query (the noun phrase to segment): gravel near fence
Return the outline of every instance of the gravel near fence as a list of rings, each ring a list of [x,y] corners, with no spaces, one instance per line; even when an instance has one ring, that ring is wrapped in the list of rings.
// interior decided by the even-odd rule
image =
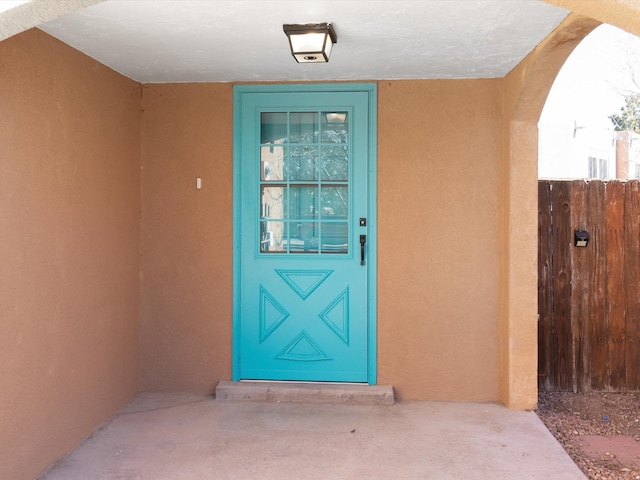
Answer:
[[[577,394],[565,392],[540,392],[536,412],[546,426],[589,479],[640,480],[640,455],[631,459],[627,456],[616,455],[616,450],[600,452],[596,454],[585,447],[593,436],[607,437],[605,441],[614,443],[624,440],[633,444],[631,437],[636,441],[640,452],[640,392],[626,393],[595,393]]]

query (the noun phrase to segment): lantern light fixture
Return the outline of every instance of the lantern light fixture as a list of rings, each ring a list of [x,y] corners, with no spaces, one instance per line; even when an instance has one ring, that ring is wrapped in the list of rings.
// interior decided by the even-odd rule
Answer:
[[[328,62],[332,50],[333,44],[337,43],[337,37],[334,29],[332,25],[328,23],[320,23],[318,24],[284,24],[283,29],[288,38],[292,55],[298,63],[324,63]]]

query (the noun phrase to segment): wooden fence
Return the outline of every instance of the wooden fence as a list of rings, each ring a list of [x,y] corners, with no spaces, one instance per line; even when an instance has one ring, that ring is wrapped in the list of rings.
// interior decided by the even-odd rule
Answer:
[[[581,181],[539,181],[539,267],[538,294],[539,316],[538,358],[539,389],[546,391],[640,391],[640,181]],[[574,230],[587,230],[590,237],[587,247],[574,247]]]

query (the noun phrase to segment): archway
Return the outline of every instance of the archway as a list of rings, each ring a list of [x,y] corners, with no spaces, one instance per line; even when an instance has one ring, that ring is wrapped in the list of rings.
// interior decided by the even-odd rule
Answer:
[[[503,142],[503,241],[504,249],[502,270],[503,274],[503,310],[502,328],[501,401],[510,408],[531,409],[537,401],[537,193],[538,120],[551,86],[559,70],[573,50],[585,36],[603,22],[610,23],[636,35],[640,34],[640,5],[616,0],[602,0],[598,2],[582,2],[574,0],[542,0],[548,3],[571,10],[572,14],[515,69],[505,79]]]
[[[510,408],[519,409],[531,409],[537,403],[537,194],[538,122],[543,106],[556,75],[572,51],[584,37],[600,24],[598,20],[573,13],[505,78],[505,117],[503,145],[503,236],[504,254],[502,258],[503,285],[502,364],[501,401]]]

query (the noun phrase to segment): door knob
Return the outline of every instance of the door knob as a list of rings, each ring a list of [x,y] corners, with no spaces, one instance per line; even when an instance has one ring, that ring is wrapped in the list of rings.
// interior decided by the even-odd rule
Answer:
[[[366,235],[360,235],[360,241],[361,265],[365,265],[365,251]]]

